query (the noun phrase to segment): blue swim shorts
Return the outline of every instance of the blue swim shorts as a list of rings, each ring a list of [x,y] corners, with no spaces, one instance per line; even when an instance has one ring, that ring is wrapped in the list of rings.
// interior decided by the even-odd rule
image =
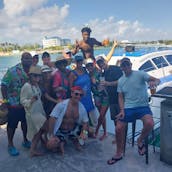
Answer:
[[[127,122],[132,122],[136,120],[136,119],[140,119],[145,115],[152,115],[152,112],[149,106],[144,106],[144,107],[128,108],[126,108],[124,109],[125,115],[123,119],[120,119],[120,121]]]

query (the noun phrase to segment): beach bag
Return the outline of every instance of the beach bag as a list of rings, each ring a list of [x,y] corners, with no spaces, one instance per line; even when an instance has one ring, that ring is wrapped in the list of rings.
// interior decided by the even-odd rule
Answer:
[[[4,104],[0,104],[0,125],[2,125],[6,123],[7,121],[8,109],[6,105]]]

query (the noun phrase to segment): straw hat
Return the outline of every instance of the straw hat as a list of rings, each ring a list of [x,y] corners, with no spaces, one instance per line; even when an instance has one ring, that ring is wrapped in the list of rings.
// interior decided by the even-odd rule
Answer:
[[[38,66],[31,66],[29,72],[29,74],[36,74],[41,75],[41,68]]]
[[[69,65],[71,61],[71,58],[65,58],[64,56],[60,56],[56,58],[55,64],[62,63],[63,62],[67,62],[67,65]]]

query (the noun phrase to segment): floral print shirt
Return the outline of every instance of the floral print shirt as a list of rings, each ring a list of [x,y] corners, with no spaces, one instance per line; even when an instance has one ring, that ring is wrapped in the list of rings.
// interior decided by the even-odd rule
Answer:
[[[4,76],[1,82],[1,84],[7,87],[7,92],[8,102],[11,106],[15,106],[20,105],[20,92],[22,87],[28,79],[27,74],[25,72],[21,63],[18,64],[8,69],[8,70]]]

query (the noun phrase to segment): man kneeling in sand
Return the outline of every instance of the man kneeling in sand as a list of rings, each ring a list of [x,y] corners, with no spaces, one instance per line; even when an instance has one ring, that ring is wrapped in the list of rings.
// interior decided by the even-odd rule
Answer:
[[[63,155],[64,153],[64,144],[67,138],[71,139],[73,142],[76,149],[79,150],[81,149],[81,145],[83,144],[83,140],[85,140],[87,136],[87,128],[88,118],[87,113],[84,107],[80,101],[81,98],[83,94],[83,92],[82,88],[78,86],[75,86],[71,88],[71,98],[63,101],[57,104],[54,108],[50,115],[49,122],[49,140],[47,144],[48,149],[52,149],[58,146],[60,146],[60,148]]]

